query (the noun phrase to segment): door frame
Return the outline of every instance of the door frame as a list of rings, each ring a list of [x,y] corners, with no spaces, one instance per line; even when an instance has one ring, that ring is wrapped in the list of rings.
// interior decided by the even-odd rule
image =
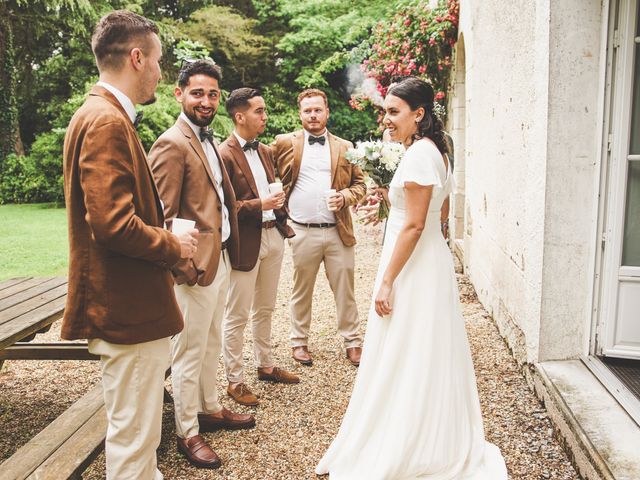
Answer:
[[[606,35],[606,71],[603,125],[603,145],[601,158],[600,193],[598,219],[598,247],[596,251],[596,268],[594,272],[594,306],[592,310],[593,316],[589,353],[597,355],[608,355],[623,358],[638,358],[636,353],[621,348],[614,348],[614,337],[617,317],[620,261],[622,245],[622,230],[624,219],[624,198],[626,194],[626,183],[628,147],[631,103],[626,95],[633,85],[635,44],[628,41],[628,36],[635,37],[636,30],[637,10],[640,6],[638,0],[613,0],[607,13],[608,21]]]

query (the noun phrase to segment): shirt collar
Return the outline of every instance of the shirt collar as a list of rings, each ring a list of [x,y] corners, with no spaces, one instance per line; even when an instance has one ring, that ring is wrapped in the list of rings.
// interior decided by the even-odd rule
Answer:
[[[243,138],[234,130],[233,133],[237,139],[240,144],[240,146],[242,149],[247,142],[248,141]]]
[[[126,113],[130,119],[132,123],[135,121],[136,115],[135,105],[127,95],[117,88],[103,81],[98,81],[97,85],[102,87],[106,89],[115,96],[124,109]]]

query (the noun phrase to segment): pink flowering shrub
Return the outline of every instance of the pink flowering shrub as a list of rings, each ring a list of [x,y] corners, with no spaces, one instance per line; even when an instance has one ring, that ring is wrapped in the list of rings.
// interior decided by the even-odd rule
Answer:
[[[457,32],[459,13],[459,0],[441,0],[437,8],[431,9],[425,0],[404,8],[390,19],[379,22],[373,29],[372,36],[369,40],[369,52],[361,66],[366,75],[375,79],[378,92],[384,97],[390,84],[403,76],[413,75],[430,81],[436,93],[434,98],[443,105],[446,105],[446,98],[452,64],[452,51],[457,39]],[[363,93],[351,98],[350,104],[353,108],[361,110],[372,107],[373,103]]]

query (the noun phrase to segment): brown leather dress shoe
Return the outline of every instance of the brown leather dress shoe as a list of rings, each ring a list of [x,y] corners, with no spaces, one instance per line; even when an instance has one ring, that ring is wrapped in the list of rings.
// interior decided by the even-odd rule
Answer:
[[[260,403],[257,397],[244,383],[234,384],[236,385],[229,384],[227,391],[228,395],[232,398],[238,403],[242,405],[249,406],[256,406]]]
[[[313,361],[307,346],[298,346],[292,348],[292,355],[293,359],[297,361],[303,365],[312,365]]]
[[[299,377],[278,367],[273,367],[273,371],[267,374],[266,369],[258,367],[257,371],[259,380],[279,383],[290,384],[296,384],[300,382]]]
[[[355,366],[359,366],[361,358],[362,351],[362,347],[350,347],[346,349],[346,356],[350,363]]]
[[[185,439],[178,437],[177,440],[177,447],[179,451],[183,453],[191,464],[197,467],[215,469],[221,467],[221,461],[219,457],[200,435],[195,435],[195,436]]]
[[[222,429],[229,430],[249,429],[255,427],[255,416],[248,414],[240,414],[234,413],[223,407],[222,411],[215,414],[209,414],[199,413],[198,416],[200,431],[205,432],[209,432]]]

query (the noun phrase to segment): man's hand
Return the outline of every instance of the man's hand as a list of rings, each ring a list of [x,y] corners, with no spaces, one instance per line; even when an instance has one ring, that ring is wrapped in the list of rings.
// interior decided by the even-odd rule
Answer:
[[[286,196],[284,192],[278,192],[267,195],[267,197],[261,198],[262,210],[270,210],[277,209],[281,208],[284,204]]]
[[[330,210],[333,211],[341,210],[345,205],[345,199],[342,193],[337,192],[333,195],[327,199],[327,205]]]
[[[196,254],[198,241],[196,236],[198,233],[198,229],[191,229],[187,231],[176,236],[180,242],[181,250],[181,258],[191,258]]]

